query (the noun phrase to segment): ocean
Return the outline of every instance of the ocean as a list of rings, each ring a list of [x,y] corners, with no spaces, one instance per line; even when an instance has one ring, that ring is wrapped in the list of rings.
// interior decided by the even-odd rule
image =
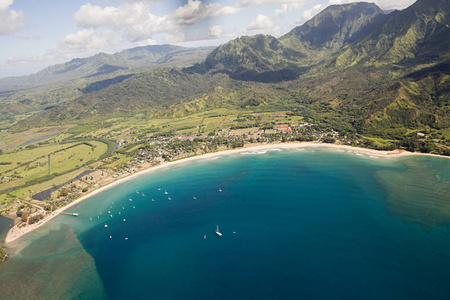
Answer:
[[[7,250],[15,255],[0,269],[0,294],[3,299],[330,299],[448,299],[450,289],[450,161],[444,158],[416,156],[389,158],[374,157],[357,151],[326,148],[275,149],[252,151],[187,162],[143,175],[100,193],[67,211],[79,213],[80,217],[60,216],[20,240],[18,247]],[[218,226],[222,236],[214,234]]]

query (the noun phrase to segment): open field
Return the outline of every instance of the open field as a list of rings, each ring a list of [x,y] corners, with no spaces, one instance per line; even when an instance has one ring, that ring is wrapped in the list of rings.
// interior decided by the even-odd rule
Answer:
[[[67,125],[69,126],[61,126],[41,128],[34,129],[23,132],[17,133],[9,133],[5,131],[0,132],[0,149],[3,150],[8,149],[12,149],[16,147],[25,147],[32,144],[42,142],[55,136],[68,129],[73,126]]]
[[[42,146],[35,149],[28,150],[23,150],[12,153],[0,155],[0,167],[1,177],[0,190],[3,190],[28,185],[34,181],[41,181],[40,179],[50,175],[63,174],[79,168],[84,165],[92,163],[96,161],[108,151],[108,145],[99,141],[87,141],[85,142],[76,142],[59,144],[48,146]],[[48,157],[50,154],[50,167]]]

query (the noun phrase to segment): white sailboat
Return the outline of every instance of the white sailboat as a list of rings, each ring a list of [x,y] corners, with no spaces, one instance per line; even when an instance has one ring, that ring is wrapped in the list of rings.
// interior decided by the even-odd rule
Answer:
[[[219,228],[218,225],[217,225],[215,233],[220,237],[221,235],[222,237],[222,233],[219,232]]]

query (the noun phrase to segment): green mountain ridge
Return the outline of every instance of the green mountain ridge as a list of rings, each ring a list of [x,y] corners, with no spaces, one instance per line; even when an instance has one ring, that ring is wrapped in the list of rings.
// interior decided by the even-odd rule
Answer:
[[[448,24],[450,23],[450,2],[442,0],[419,0],[411,6],[402,11],[393,12],[382,27],[376,29],[362,40],[353,46],[348,48],[337,56],[335,61],[337,66],[347,66],[362,63],[366,65],[373,65],[377,66],[391,64],[399,64],[403,67],[408,67],[413,68],[421,64],[426,64],[444,61],[449,59],[450,47],[450,28]]]
[[[365,36],[375,28],[384,23],[388,17],[383,12],[378,6],[372,3],[359,2],[350,4],[338,5],[333,5],[328,7],[313,18],[302,25],[295,28],[288,33],[279,38],[282,43],[290,48],[303,49],[307,53],[315,55],[311,59],[321,58],[325,55],[341,49],[346,45],[359,40]],[[320,53],[319,57],[316,52]]]
[[[152,68],[163,66],[188,65],[201,60],[215,48],[210,47],[188,48],[170,45],[150,45],[152,46],[139,47],[128,49],[112,54],[100,53],[90,57],[74,59],[66,63],[51,66],[37,73],[28,76],[14,77],[9,77],[0,79],[0,92],[21,90],[55,83],[62,82],[84,78],[90,78],[105,75],[114,76],[118,71],[125,70],[133,70],[145,67]]]
[[[207,72],[211,70],[227,74],[233,79],[244,80],[251,80],[267,82],[292,79],[295,75],[299,68],[298,60],[305,56],[305,55],[293,49],[286,47],[278,40],[274,36],[260,34],[253,36],[243,36],[220,46],[210,53],[204,62],[187,69],[190,71],[197,72]]]

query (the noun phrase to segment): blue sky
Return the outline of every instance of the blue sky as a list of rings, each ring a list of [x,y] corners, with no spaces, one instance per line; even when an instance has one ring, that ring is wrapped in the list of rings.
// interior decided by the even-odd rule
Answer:
[[[0,0],[0,77],[27,75],[38,71],[50,65],[93,55],[100,52],[113,53],[124,49],[151,44],[174,44],[184,46],[216,46],[242,35],[253,35],[259,33],[270,34],[277,37],[300,25],[331,4],[340,4],[354,2],[347,0],[171,0],[89,0]],[[373,0],[383,9],[403,9],[415,2],[415,0]]]

